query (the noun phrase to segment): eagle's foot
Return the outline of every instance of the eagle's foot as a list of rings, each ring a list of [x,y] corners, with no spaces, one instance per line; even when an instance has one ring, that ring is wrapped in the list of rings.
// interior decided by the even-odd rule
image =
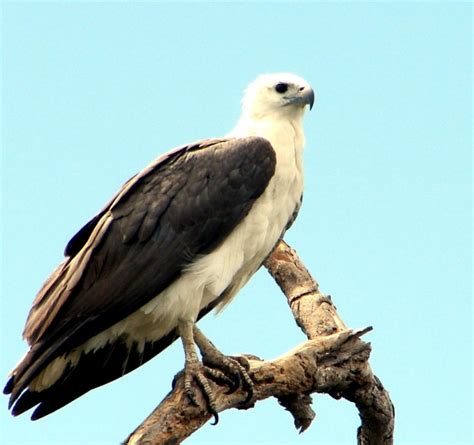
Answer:
[[[203,363],[209,371],[212,371],[216,377],[218,375],[227,377],[224,379],[219,379],[229,386],[227,394],[231,394],[241,387],[247,392],[247,396],[244,402],[245,405],[252,399],[254,386],[248,372],[249,368],[248,360],[243,357],[230,357],[223,354],[201,333],[197,327],[194,327],[194,339],[200,350],[203,359]],[[208,375],[213,378],[212,373],[208,372]],[[215,380],[218,381],[217,377]]]
[[[184,388],[187,396],[193,405],[199,406],[196,390],[194,383],[199,387],[205,399],[208,412],[214,416],[214,425],[218,423],[218,417],[215,397],[209,383],[208,376],[213,372],[197,360],[187,361],[184,371]]]
[[[218,418],[216,400],[211,387],[208,377],[212,378],[216,373],[212,369],[205,366],[199,361],[195,348],[195,342],[193,336],[193,327],[194,323],[187,321],[181,321],[179,324],[179,331],[183,344],[185,355],[185,366],[183,371],[184,375],[184,389],[188,398],[193,405],[199,406],[198,399],[198,387],[201,392],[205,400],[207,411],[214,416],[214,425],[218,423]]]

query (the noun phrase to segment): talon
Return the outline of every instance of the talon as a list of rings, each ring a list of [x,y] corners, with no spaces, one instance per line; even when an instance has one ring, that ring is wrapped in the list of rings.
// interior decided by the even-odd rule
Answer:
[[[212,390],[207,379],[203,374],[205,371],[206,367],[202,366],[202,371],[195,374],[196,381],[202,391],[203,396],[206,400],[206,404],[208,412],[214,417],[214,423],[211,425],[215,425],[219,422],[219,417],[217,413],[217,409],[214,395]]]
[[[204,365],[211,367],[215,370],[219,370],[221,374],[225,374],[229,382],[230,379],[229,389],[225,394],[231,394],[241,387],[247,392],[247,396],[244,402],[246,404],[253,398],[253,383],[247,371],[250,367],[248,360],[244,357],[229,357],[222,354],[199,330],[195,325],[193,331],[195,341],[201,352]]]
[[[180,325],[180,333],[185,351],[184,389],[191,403],[196,406],[200,406],[196,396],[196,390],[193,386],[194,381],[200,389],[206,402],[206,406],[208,411],[214,418],[213,426],[217,424],[219,420],[215,398],[211,387],[209,383],[209,379],[228,385],[228,390],[225,394],[230,394],[241,388],[248,393],[243,403],[248,404],[253,397],[254,393],[253,389],[254,385],[248,373],[250,366],[248,360],[244,357],[228,357],[219,352],[215,347],[199,330],[196,326],[188,322],[182,322]],[[202,358],[202,364],[198,359],[194,347],[194,343],[198,346],[201,352]]]
[[[240,385],[237,385],[233,382],[232,381],[229,385],[228,383],[229,389],[223,394],[227,395],[234,394],[232,393],[236,392]]]
[[[228,391],[227,394],[231,394],[241,386],[245,390],[247,391],[247,396],[243,403],[246,404],[252,399],[253,395],[253,382],[250,377],[247,371],[251,368],[247,360],[243,356],[240,360],[235,357],[225,357],[228,361],[227,365],[230,372],[232,372],[235,379],[235,386]]]
[[[253,390],[254,386],[252,381],[248,373],[249,368],[250,370],[250,365],[248,361],[245,357],[240,357],[240,360],[236,357],[233,359],[240,372],[240,376],[243,388],[247,390],[247,396],[243,404],[249,403],[252,398],[254,393]]]
[[[254,393],[253,390],[253,386],[252,388],[248,388],[247,395],[247,396],[243,403],[245,405],[251,401],[253,397]]]
[[[214,421],[210,424],[213,426],[217,425],[219,421],[219,417],[217,412],[210,412],[214,417]]]
[[[200,406],[197,399],[195,387],[193,385],[194,381],[200,389],[205,400],[207,410],[214,418],[212,425],[216,425],[219,421],[215,399],[212,389],[209,383],[208,378],[204,375],[206,374],[221,378],[227,378],[222,372],[208,368],[200,363],[196,361],[187,364],[184,371],[184,388],[187,396],[192,404],[196,406]]]

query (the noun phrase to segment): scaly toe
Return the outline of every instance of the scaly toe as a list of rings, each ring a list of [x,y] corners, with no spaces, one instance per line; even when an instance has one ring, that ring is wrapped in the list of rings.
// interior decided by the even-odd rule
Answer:
[[[218,423],[219,419],[217,412],[215,397],[211,388],[209,384],[209,380],[204,376],[204,371],[195,375],[195,379],[201,390],[206,401],[207,409],[210,414],[214,416],[214,421],[212,425],[216,425]]]
[[[185,369],[184,374],[184,388],[187,396],[192,404],[199,407],[194,381],[202,393],[206,402],[206,407],[208,411],[214,418],[214,425],[218,424],[219,418],[217,412],[215,397],[209,383],[209,379],[205,375],[214,374],[214,370],[211,369],[204,366],[198,362],[187,365]]]
[[[253,382],[250,377],[248,373],[250,366],[248,360],[242,357],[243,361],[246,366],[242,365],[241,361],[233,358],[235,364],[239,371],[242,384],[242,386],[247,392],[247,396],[244,402],[244,404],[248,403],[252,398],[254,393],[254,387]]]
[[[206,373],[206,376],[210,379],[211,379],[216,383],[220,385],[234,386],[235,385],[234,381],[230,378],[222,371],[218,369],[205,366],[204,368]]]
[[[194,374],[193,371],[189,370],[185,370],[184,377],[184,387],[186,394],[193,405],[197,406],[200,404],[198,404],[194,388],[193,387]]]
[[[218,369],[221,373],[226,375],[227,377],[229,389],[226,394],[230,394],[234,392],[240,387],[247,391],[247,396],[244,403],[248,403],[253,397],[253,383],[247,371],[249,367],[248,361],[242,357],[236,358],[222,355],[209,357],[204,357],[204,364],[214,367],[212,369]]]

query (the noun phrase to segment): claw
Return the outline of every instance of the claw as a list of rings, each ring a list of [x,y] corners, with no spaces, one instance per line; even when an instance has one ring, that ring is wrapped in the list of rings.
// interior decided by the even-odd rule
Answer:
[[[196,361],[187,364],[184,371],[184,388],[187,396],[192,404],[196,406],[199,406],[195,390],[193,386],[193,382],[196,382],[200,389],[206,401],[206,406],[208,411],[214,418],[212,425],[216,425],[219,420],[215,399],[213,392],[205,375],[209,373],[209,369]]]
[[[215,370],[219,370],[221,374],[225,374],[227,378],[231,383],[226,394],[231,394],[241,387],[247,391],[247,396],[244,402],[246,405],[253,397],[253,383],[248,373],[250,366],[246,357],[229,357],[222,354],[199,330],[195,325],[194,327],[194,338],[201,352],[204,365]]]
[[[213,425],[217,424],[219,420],[217,412],[216,400],[208,379],[228,385],[229,389],[227,395],[242,387],[248,394],[243,404],[249,403],[253,397],[253,383],[248,373],[249,363],[245,357],[228,357],[219,352],[215,347],[199,330],[191,321],[181,321],[179,325],[179,332],[183,343],[185,354],[184,387],[187,397],[193,405],[199,406],[196,389],[196,385],[200,389],[206,402],[207,411],[214,417]],[[199,347],[203,360],[202,364],[198,359],[195,348],[195,344]]]
[[[216,363],[216,361],[209,361],[205,357],[203,363],[206,365],[213,366],[212,368],[208,367],[214,372],[216,372],[218,375],[226,377],[223,381],[229,388],[224,394],[231,394],[238,390],[241,385],[242,380],[240,374],[238,367],[231,361],[230,357],[222,357],[225,358],[226,363],[224,365],[224,362]],[[227,363],[227,359],[229,360]]]
[[[213,393],[208,380],[202,373],[196,374],[196,380],[205,398],[208,411],[214,418],[212,425],[217,425],[219,418],[217,411],[215,400]]]
[[[247,390],[247,396],[244,402],[246,405],[252,398],[254,393],[253,392],[254,385],[248,373],[250,366],[248,360],[243,357],[238,357],[240,358],[235,357],[229,358],[233,359],[235,364],[239,371],[239,377],[241,381],[243,388]]]

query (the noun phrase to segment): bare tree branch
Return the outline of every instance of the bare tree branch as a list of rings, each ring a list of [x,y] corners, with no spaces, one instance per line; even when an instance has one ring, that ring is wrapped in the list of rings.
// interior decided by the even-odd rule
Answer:
[[[380,381],[372,372],[368,363],[371,347],[359,338],[372,328],[355,331],[348,329],[337,313],[329,297],[320,293],[318,285],[291,248],[281,241],[264,264],[286,296],[296,321],[309,340],[275,360],[265,361],[254,356],[246,356],[250,365],[249,374],[254,383],[254,394],[252,400],[244,406],[247,394],[241,389],[232,394],[226,394],[227,388],[210,383],[215,393],[218,413],[230,408],[249,409],[258,401],[272,396],[278,399],[279,403],[293,415],[296,429],[303,431],[309,427],[315,416],[311,406],[311,394],[315,392],[328,394],[337,399],[343,397],[355,403],[359,411],[362,423],[357,432],[358,445],[389,445],[393,443],[394,409],[387,392]],[[212,417],[205,408],[204,400],[199,400],[201,406],[195,406],[190,403],[184,391],[181,372],[175,377],[172,390],[147,418],[125,441],[126,445],[179,444],[208,421]]]

